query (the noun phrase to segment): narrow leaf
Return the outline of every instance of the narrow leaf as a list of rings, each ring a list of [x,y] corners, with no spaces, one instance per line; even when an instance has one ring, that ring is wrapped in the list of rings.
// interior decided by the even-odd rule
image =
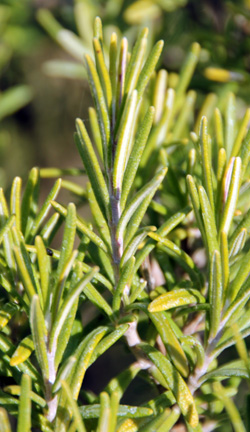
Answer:
[[[13,366],[18,365],[28,359],[31,354],[34,350],[34,345],[33,340],[31,335],[29,335],[24,338],[19,344],[12,356],[10,360],[10,365]]]
[[[31,389],[31,380],[29,376],[24,374],[22,377],[21,384],[21,392],[19,405],[18,416],[17,428],[17,432],[30,432],[31,430],[31,399],[30,395]]]
[[[42,372],[44,379],[49,379],[49,367],[47,353],[46,341],[47,335],[47,331],[43,314],[40,305],[38,296],[34,295],[32,299],[31,305],[30,316],[30,322],[36,356]]]
[[[222,296],[222,279],[221,260],[220,253],[216,250],[215,250],[212,257],[210,265],[210,270],[209,293],[209,300],[211,305],[210,314],[210,325],[209,340],[214,339],[218,331],[220,323],[221,308]]]
[[[106,184],[98,161],[93,148],[89,137],[83,122],[79,118],[76,121],[76,126],[78,135],[78,139],[76,139],[76,143],[90,181],[98,203],[103,213],[107,217],[109,214],[109,196]]]
[[[180,289],[173,290],[161,295],[151,302],[148,308],[149,312],[158,312],[185,305],[189,304],[204,303],[206,299],[201,295],[199,291],[192,289],[184,289],[178,288]]]

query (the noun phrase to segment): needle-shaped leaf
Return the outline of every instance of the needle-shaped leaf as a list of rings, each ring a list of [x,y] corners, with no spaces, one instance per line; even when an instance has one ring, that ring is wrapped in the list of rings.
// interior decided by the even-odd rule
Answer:
[[[138,91],[134,90],[128,100],[125,107],[124,111],[116,137],[117,143],[114,160],[113,175],[113,185],[116,197],[120,198],[122,187],[127,158],[129,157],[130,153],[130,147],[131,135],[136,118],[137,104],[137,92]]]
[[[110,429],[109,427],[111,418],[110,404],[110,400],[109,396],[106,392],[102,392],[100,395],[100,413],[97,426],[97,432],[103,432]]]
[[[174,367],[170,361],[160,352],[154,348],[147,344],[140,344],[140,346],[145,353],[149,358],[161,372],[167,383],[169,387],[172,391],[183,415],[191,427],[195,427],[199,424],[199,420],[194,400],[187,385],[179,373]]]
[[[241,148],[242,142],[246,134],[250,119],[250,108],[248,108],[245,113],[240,126],[235,140],[233,146],[231,154],[231,157],[239,156],[238,155]]]
[[[124,264],[135,254],[137,250],[140,245],[150,232],[152,232],[156,231],[156,227],[152,226],[149,226],[138,230],[137,234],[134,236],[127,246],[123,253],[120,265],[121,265],[122,268]]]
[[[21,252],[21,249],[15,246],[14,249],[15,256],[17,264],[23,283],[26,293],[28,296],[30,302],[37,291],[37,287],[35,282],[33,273],[31,265],[29,262],[27,267],[27,262],[23,254],[24,252],[24,248]]]
[[[119,405],[117,416],[120,417],[138,418],[152,415],[153,411],[152,409],[143,407],[139,407],[124,405]],[[93,405],[85,406],[81,406],[79,409],[81,413],[81,414],[84,419],[99,418],[100,414],[101,407],[100,404],[91,404]]]
[[[77,399],[79,394],[84,376],[87,369],[91,360],[91,358],[98,344],[107,332],[107,327],[99,327],[93,332],[90,339],[78,357],[75,366],[70,386],[72,393],[74,399]]]
[[[206,117],[203,117],[201,121],[200,132],[201,153],[202,157],[203,174],[205,187],[210,203],[213,213],[214,211],[214,199],[213,190],[212,175],[211,152],[211,144],[208,136],[207,125],[207,121]]]
[[[60,301],[61,295],[62,297],[61,281],[64,276],[62,276],[63,271],[66,265],[70,260],[72,253],[74,245],[76,229],[76,211],[74,203],[70,203],[67,208],[67,214],[66,218],[62,244],[60,252],[60,258],[58,263],[57,272],[57,284],[53,294],[53,311],[55,314],[58,309]]]
[[[70,388],[68,384],[65,380],[62,380],[61,383],[62,388],[66,395],[67,399],[67,400],[72,411],[74,420],[76,421],[77,427],[78,432],[86,432],[86,430],[78,407],[76,402],[73,398]]]
[[[241,159],[238,157],[234,159],[232,170],[232,174],[230,178],[230,182],[227,195],[226,193],[226,201],[225,206],[222,217],[220,228],[221,232],[223,230],[228,234],[234,214],[236,208],[239,192],[240,183],[241,179]]]
[[[50,338],[50,347],[51,349],[55,347],[61,330],[66,319],[76,299],[80,294],[85,286],[89,283],[97,271],[99,270],[97,266],[90,271],[90,272],[83,276],[79,282],[68,292],[65,298],[62,303],[60,308],[56,316],[52,326]]]
[[[140,100],[152,74],[156,66],[162,51],[164,44],[165,43],[161,40],[155,44],[150,53],[140,73],[140,75],[137,83],[136,88],[138,92],[138,100]]]
[[[40,276],[40,281],[44,304],[46,304],[46,302],[48,294],[49,283],[50,271],[50,260],[46,250],[45,246],[41,237],[36,235],[35,242],[37,253],[38,264]]]
[[[89,182],[87,185],[87,196],[91,211],[101,237],[104,242],[109,250],[111,250],[111,241],[109,228],[107,223],[103,215],[97,202],[91,186]]]
[[[107,252],[107,249],[103,241],[92,231],[91,231],[83,221],[77,217],[76,226],[79,231],[87,236],[88,238],[105,252]],[[58,203],[54,201],[51,202],[51,203],[54,209],[61,215],[65,218],[66,218],[67,214],[67,209]]]
[[[240,262],[240,266],[238,271],[230,287],[230,299],[231,301],[235,299],[238,293],[249,274],[250,270],[250,249],[242,258]]]
[[[111,316],[113,312],[111,308],[107,302],[94,286],[90,283],[89,283],[83,288],[83,292],[90,301],[94,304],[100,309],[104,311],[108,316]]]
[[[5,387],[4,386],[4,391],[11,394],[11,395],[20,396],[21,392],[21,386],[15,385],[10,385]],[[34,392],[30,391],[30,399],[37,404],[43,408],[47,407],[46,406],[46,404],[45,400]]]
[[[27,230],[34,219],[37,211],[38,203],[39,176],[39,172],[38,168],[33,168],[30,172],[29,176],[24,193],[22,201],[21,212],[21,220],[22,232],[27,236]]]
[[[31,394],[30,396],[31,390],[31,380],[29,376],[25,374],[22,376],[21,385],[21,392],[19,404],[18,417],[17,428],[17,432],[30,432],[31,430]]]
[[[18,230],[21,230],[21,193],[22,181],[20,177],[16,177],[13,181],[11,190],[10,205],[10,213],[16,216],[16,218],[15,223]]]
[[[0,330],[1,330],[7,325],[10,320],[15,314],[16,312],[20,310],[19,306],[17,304],[10,302],[3,305],[0,310]]]
[[[245,245],[245,244],[247,237],[247,230],[246,228],[242,228],[238,235],[236,237],[234,243],[233,241],[229,252],[229,258],[232,258],[241,252]]]
[[[66,380],[71,372],[74,365],[76,361],[76,359],[74,356],[70,356],[64,361],[57,374],[56,379],[54,383],[52,388],[52,392],[55,393],[61,388],[61,382],[62,380]]]
[[[127,235],[127,243],[130,241],[139,225],[146,211],[151,200],[165,176],[167,172],[167,168],[163,168],[154,176],[152,180],[143,187],[141,189],[130,202],[130,204],[124,210],[119,221],[117,229],[117,238],[123,238],[126,227],[130,220],[131,225],[128,230]]]
[[[204,303],[206,299],[201,295],[199,291],[192,289],[186,289],[178,288],[180,289],[173,290],[161,295],[151,302],[148,308],[149,312],[158,312],[178,307],[189,304]]]
[[[212,257],[210,264],[210,270],[209,293],[209,301],[211,305],[210,312],[210,323],[209,340],[214,339],[218,331],[220,323],[221,310],[222,298],[222,276],[221,263],[221,259],[219,251],[215,250]]]
[[[100,125],[99,125],[97,116],[96,111],[93,107],[90,107],[89,110],[89,116],[90,124],[93,140],[99,155],[102,161],[103,161],[103,157],[102,140],[100,129]]]
[[[249,129],[244,140],[243,141],[241,148],[240,155],[240,157],[242,161],[242,178],[244,178],[245,172],[249,162],[250,156],[250,129]]]
[[[106,105],[105,97],[102,89],[99,77],[96,70],[93,62],[89,55],[85,57],[86,61],[86,65],[90,87],[91,88],[92,96],[94,100],[101,132],[103,149],[104,164],[107,170],[109,163],[109,157],[110,149],[109,151],[110,139],[110,125],[108,109]],[[89,162],[85,160],[86,165]]]
[[[126,168],[123,181],[121,199],[121,209],[123,210],[127,200],[130,191],[132,187],[137,170],[140,163],[141,158],[151,129],[155,111],[155,107],[149,107],[149,108],[142,123],[138,129],[138,131],[136,135],[135,140]]]
[[[31,354],[34,350],[34,345],[33,340],[31,335],[27,336],[21,341],[16,349],[12,355],[11,359],[10,360],[10,365],[13,366],[17,365],[21,363],[22,363],[29,358]]]
[[[187,377],[189,373],[189,370],[187,358],[179,341],[172,328],[169,320],[167,315],[163,312],[155,312],[149,314],[149,315],[159,334],[163,342],[168,353],[169,357],[175,366],[182,376]]]
[[[215,128],[215,132],[217,148],[218,150],[224,147],[224,140],[223,125],[222,116],[220,110],[217,108],[215,108],[214,115]]]
[[[124,265],[124,267],[122,268],[120,277],[114,293],[112,307],[114,311],[118,311],[120,308],[121,300],[123,295],[125,294],[126,296],[129,294],[130,286],[132,280],[134,263],[135,263],[135,258],[132,256]]]
[[[38,296],[34,295],[31,302],[30,318],[30,322],[33,339],[35,350],[36,356],[42,372],[44,379],[49,379],[49,366],[47,354],[47,349],[46,345],[47,333],[44,316],[42,312]]]
[[[144,28],[138,37],[134,47],[132,51],[128,66],[126,73],[125,84],[125,94],[130,94],[134,89],[137,83],[138,78],[140,73],[147,45],[147,41],[148,29]]]
[[[2,432],[11,432],[11,427],[9,422],[9,418],[6,410],[2,407],[0,409],[0,422],[2,430]]]
[[[109,112],[111,108],[112,95],[112,91],[110,79],[108,71],[106,66],[102,49],[100,41],[96,37],[93,39],[93,43],[95,56],[97,70],[101,84],[105,96],[107,108]]]
[[[223,296],[223,306],[228,293],[229,279],[230,270],[229,267],[229,260],[228,243],[227,234],[223,231],[221,232],[220,241],[220,248],[221,262],[222,276]]]
[[[235,120],[236,104],[235,97],[233,93],[229,93],[228,99],[226,107],[225,129],[225,146],[227,153],[228,157],[230,156],[232,151],[233,145],[235,138],[235,128],[236,124]]]
[[[183,100],[183,96],[187,89],[194,71],[199,59],[201,48],[199,44],[195,42],[196,43],[193,43],[185,61],[182,67],[177,85],[176,90],[176,100],[175,111],[179,110],[181,106]]]
[[[51,208],[51,201],[56,199],[61,187],[61,184],[62,180],[58,179],[55,183],[44,202],[41,209],[37,215],[30,229],[30,231],[27,236],[27,242],[31,241],[33,238],[37,233],[43,222],[46,218]]]
[[[216,227],[214,214],[211,207],[210,203],[205,190],[201,185],[199,188],[199,198],[201,207],[202,215],[205,231],[206,239],[208,247],[208,250],[210,258],[211,258],[214,251],[216,248],[218,251],[217,231]]]
[[[123,37],[121,43],[120,48],[119,59],[118,68],[118,72],[117,77],[118,75],[116,90],[116,112],[120,117],[121,112],[119,112],[119,108],[121,107],[122,109],[122,104],[124,93],[125,80],[127,63],[128,51],[128,41],[126,37]]]
[[[76,140],[77,147],[83,162],[90,181],[98,203],[104,215],[104,216],[108,217],[109,213],[109,196],[107,186],[104,179],[100,166],[89,137],[84,124],[80,119],[76,119],[76,127],[77,131]]]
[[[15,221],[15,215],[11,215],[4,225],[2,227],[0,231],[0,244],[1,244],[5,236],[12,226],[14,225]]]

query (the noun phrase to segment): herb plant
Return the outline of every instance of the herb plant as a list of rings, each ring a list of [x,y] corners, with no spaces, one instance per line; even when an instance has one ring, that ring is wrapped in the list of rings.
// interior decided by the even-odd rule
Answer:
[[[248,164],[250,155],[249,109],[241,120],[236,118],[236,98],[230,93],[220,99],[221,110],[216,108],[213,115],[209,97],[196,117],[194,113],[195,92],[187,90],[200,53],[199,44],[193,44],[178,78],[172,79],[168,88],[166,70],[154,72],[164,44],[160,40],[146,56],[148,29],[142,30],[131,52],[126,39],[122,39],[119,48],[115,32],[111,37],[108,67],[104,52],[101,20],[96,18],[93,41],[95,62],[86,54],[85,65],[95,106],[89,109],[91,139],[83,121],[77,118],[75,141],[85,169],[32,169],[22,195],[22,180],[14,178],[8,205],[3,190],[0,197],[0,265],[1,269],[0,366],[2,381],[0,396],[0,431],[11,431],[8,414],[17,418],[17,432],[28,432],[32,427],[44,432],[83,431],[121,432],[214,431],[232,427],[239,432],[247,430],[247,415],[244,402],[239,411],[233,399],[242,380],[250,380],[248,353],[244,340],[250,333],[249,301],[250,295],[248,231],[250,227]],[[85,372],[118,342],[127,346],[133,355],[130,365],[109,381],[99,394],[88,391],[84,384]],[[89,180],[84,188],[73,181],[57,179],[41,207],[39,203],[39,182],[44,177],[73,176],[85,173]],[[131,405],[123,404],[124,394],[137,375],[145,380],[150,391],[141,396],[141,404],[136,405],[130,392]],[[57,200],[61,188],[69,189],[74,195],[77,205],[72,202],[65,206]],[[94,221],[93,227],[79,214],[78,207],[81,202],[88,202]],[[55,247],[55,236],[63,226],[63,236],[60,249]],[[84,326],[81,319],[81,312],[86,315]],[[87,311],[94,306],[94,317]],[[227,358],[227,352],[234,356],[232,360]]]

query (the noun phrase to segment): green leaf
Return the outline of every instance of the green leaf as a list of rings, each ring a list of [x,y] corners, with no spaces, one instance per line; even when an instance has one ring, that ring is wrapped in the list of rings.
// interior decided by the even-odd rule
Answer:
[[[202,214],[203,222],[204,224],[206,237],[210,259],[211,259],[214,250],[219,249],[218,244],[217,237],[218,239],[214,215],[209,201],[205,190],[202,186],[199,186],[199,196]]]
[[[31,394],[30,396],[31,388],[31,380],[29,376],[25,374],[22,376],[21,385],[21,392],[19,404],[18,417],[17,428],[17,432],[30,432],[31,430]]]
[[[169,357],[178,371],[180,372],[182,376],[187,377],[189,373],[188,361],[179,341],[174,332],[171,326],[166,314],[161,312],[155,312],[149,314],[149,315],[159,334],[163,342],[168,353]]]
[[[95,274],[99,270],[98,267],[94,267],[90,272],[83,276],[79,282],[74,286],[69,291],[64,299],[52,325],[50,337],[50,348],[52,352],[57,345],[57,341],[65,321],[75,301],[78,297],[84,288],[91,280]]]
[[[47,197],[44,201],[44,202],[41,209],[37,215],[30,228],[30,230],[26,237],[27,242],[30,242],[37,233],[41,225],[46,218],[51,208],[51,201],[56,199],[61,187],[61,184],[62,180],[58,179],[55,183]]]
[[[200,132],[201,153],[202,157],[202,162],[204,182],[205,188],[208,196],[212,211],[214,212],[214,198],[213,191],[212,174],[211,151],[211,144],[208,136],[207,127],[207,121],[206,117],[202,117],[201,121]]]
[[[243,248],[245,244],[247,236],[247,230],[246,228],[242,228],[238,235],[236,237],[234,241],[231,245],[231,247],[229,253],[229,258],[232,258],[238,254]]]
[[[11,427],[9,421],[8,415],[6,410],[4,408],[0,407],[0,416],[1,432],[11,432]]]
[[[119,417],[138,418],[144,417],[152,415],[153,411],[152,409],[143,407],[139,407],[124,405],[119,405],[117,416]],[[92,404],[94,405],[85,406],[81,406],[79,409],[81,414],[84,419],[95,418],[99,418],[100,414],[101,407],[100,404]]]
[[[19,344],[12,356],[10,360],[10,365],[13,366],[18,365],[28,359],[31,354],[34,350],[34,345],[33,340],[31,335],[29,335],[24,338]]]
[[[108,430],[109,432],[109,426],[111,417],[110,406],[110,402],[109,395],[105,392],[101,392],[100,395],[100,413],[98,422],[97,427],[97,432],[104,432]]]
[[[96,111],[93,107],[89,107],[89,116],[90,124],[92,135],[96,148],[101,159],[103,162],[103,160],[102,139],[100,129],[100,125],[99,125],[97,116]]]
[[[210,314],[210,325],[209,340],[214,339],[218,331],[220,323],[221,310],[222,298],[222,276],[221,263],[221,259],[219,251],[215,250],[212,257],[210,264],[210,270],[209,293],[209,300],[211,305]]]
[[[111,242],[110,231],[107,223],[101,211],[92,189],[90,183],[87,183],[87,196],[91,211],[98,229],[100,236],[106,245],[110,252],[111,254]]]
[[[234,214],[236,208],[239,192],[240,183],[241,179],[241,159],[238,157],[234,159],[232,171],[230,178],[226,180],[226,187],[227,189],[227,182],[231,182],[229,184],[228,193],[226,188],[224,191],[225,207],[223,213],[220,227],[220,231],[224,231],[228,234]]]
[[[137,170],[139,166],[142,154],[146,144],[151,129],[155,111],[155,107],[149,107],[149,108],[142,123],[139,127],[136,135],[134,144],[129,158],[127,164],[125,171],[124,176],[122,187],[121,200],[121,210],[123,211],[130,191],[133,185],[134,180]]]
[[[20,205],[21,197],[21,193],[22,181],[20,177],[15,177],[12,184],[10,202],[10,213],[16,217],[15,222],[15,224],[18,230],[21,230],[21,203]]]
[[[110,213],[109,206],[109,195],[108,190],[100,166],[84,124],[79,118],[76,121],[77,136],[76,134],[76,143],[90,181],[97,201],[101,209],[104,216],[108,217]]]
[[[34,392],[30,391],[30,399],[37,404],[43,408],[47,407],[46,406],[46,401],[41,397]],[[20,396],[21,392],[21,386],[15,385],[10,385],[5,387],[4,386],[4,391],[11,394],[11,395]]]
[[[111,107],[112,97],[112,91],[110,79],[108,71],[105,62],[102,47],[100,41],[95,36],[93,39],[93,44],[97,69],[101,84],[105,97],[108,111],[110,111]]]
[[[7,325],[10,320],[15,314],[16,312],[20,310],[19,306],[17,304],[13,303],[7,303],[3,305],[0,310],[0,330],[1,330]]]
[[[239,291],[249,274],[250,268],[250,261],[249,263],[250,257],[250,249],[248,252],[244,254],[244,255],[240,261],[240,266],[236,276],[235,277],[230,287],[230,299],[231,301],[235,299]]]
[[[130,225],[127,230],[126,237],[127,243],[131,240],[144,215],[149,204],[156,191],[166,175],[167,169],[163,168],[154,176],[152,180],[145,185],[135,196],[131,201],[127,208],[125,208],[122,214],[118,224],[117,231],[117,238],[123,238],[124,232],[129,221],[130,221]]]
[[[11,215],[10,217],[3,226],[0,231],[0,245],[3,242],[4,238],[10,229],[15,223],[15,215]]]
[[[231,154],[231,157],[237,157],[241,149],[242,143],[243,140],[246,134],[250,119],[250,109],[249,107],[246,111],[239,128],[237,135],[234,142]]]
[[[241,174],[243,180],[245,173],[249,162],[250,156],[250,130],[248,130],[247,134],[244,140],[241,147],[240,156],[242,163],[242,172]]]
[[[189,52],[185,61],[181,69],[176,89],[176,98],[175,113],[180,108],[183,101],[183,95],[185,94],[196,66],[199,60],[199,57],[201,49],[200,45],[196,42],[191,45],[191,47],[190,52]]]
[[[121,271],[121,274],[117,285],[114,292],[112,308],[114,312],[118,311],[120,308],[122,295],[124,299],[129,294],[130,286],[132,280],[134,263],[135,263],[135,258],[132,256],[125,264]]]
[[[156,227],[152,226],[149,226],[138,230],[137,234],[134,236],[125,249],[122,256],[120,264],[122,268],[123,266],[136,252],[138,248],[143,241],[151,232],[156,231]]]
[[[161,295],[151,302],[148,308],[149,312],[153,313],[154,312],[158,312],[178,307],[189,304],[195,304],[199,302],[201,303],[205,302],[205,298],[201,295],[199,291],[192,289],[184,289],[178,288],[180,289],[173,290]]]
[[[66,277],[64,269],[70,263],[69,269],[74,264],[71,261],[75,238],[76,228],[76,209],[74,204],[70,203],[67,208],[67,213],[61,249],[60,250],[60,256],[57,269],[56,282],[57,280],[56,288],[53,293],[53,301],[52,310],[55,315],[58,310],[61,298],[63,294],[61,284],[62,279]]]
[[[115,196],[119,199],[121,195],[122,187],[126,164],[128,158],[130,154],[131,147],[130,142],[132,138],[132,134],[137,115],[137,92],[138,91],[134,90],[126,103],[118,131],[116,137],[117,143],[114,160],[113,173],[113,185]]]
[[[30,172],[29,176],[23,196],[21,210],[21,221],[22,231],[25,235],[27,237],[30,226],[33,222],[37,211],[38,203],[39,176],[39,172],[38,168],[33,168]]]
[[[138,100],[140,100],[154,70],[156,66],[162,51],[164,44],[163,40],[159,40],[154,46],[151,50],[149,55],[140,73],[140,75],[137,83],[136,88],[138,92]]]
[[[235,138],[235,131],[236,121],[235,117],[236,109],[236,104],[235,97],[233,93],[229,93],[228,99],[226,107],[225,137],[225,145],[226,151],[228,156],[231,156],[232,148],[233,150],[233,145]]]
[[[102,138],[104,164],[106,171],[110,162],[109,160],[110,156],[110,125],[108,109],[106,105],[105,96],[104,96],[100,81],[92,59],[91,59],[89,55],[85,56],[87,73],[91,90],[92,96],[94,100],[101,132]],[[86,143],[86,137],[88,137],[84,130],[84,134],[82,138],[85,142],[85,145],[89,147]],[[84,162],[86,164],[85,168],[87,168],[88,160],[85,159]],[[83,127],[81,125],[81,132],[83,131]],[[93,189],[95,193],[94,185],[92,184]],[[98,203],[100,201],[97,199]],[[80,120],[76,121],[79,122]]]
[[[199,420],[194,401],[189,389],[187,385],[181,376],[173,366],[170,361],[165,358],[163,354],[154,348],[149,345],[145,344],[140,344],[140,346],[149,358],[161,372],[167,383],[169,387],[172,391],[183,415],[187,421],[192,427],[197,427]]]
[[[134,47],[132,51],[128,66],[126,73],[125,82],[125,95],[130,94],[134,89],[137,83],[138,78],[140,73],[144,57],[147,45],[148,28],[144,28],[138,37]]]
[[[34,295],[31,302],[30,318],[30,322],[33,339],[35,350],[36,356],[42,372],[44,379],[49,379],[49,366],[47,354],[46,340],[47,336],[47,331],[43,314],[40,306],[39,297],[36,295]]]
[[[77,424],[77,428],[78,432],[85,432],[86,430],[78,407],[76,402],[73,398],[70,388],[66,381],[62,380],[61,383],[62,388],[65,393],[68,402],[73,414],[74,420],[75,420]]]
[[[91,338],[83,348],[82,352],[80,352],[76,362],[70,386],[74,400],[75,398],[76,400],[80,391],[83,379],[86,371],[89,366],[90,361],[93,354],[99,342],[103,338],[107,331],[107,327],[100,327],[92,332]]]
[[[112,316],[113,312],[112,309],[107,302],[98,291],[91,283],[89,283],[83,288],[83,292],[89,300],[99,308],[105,312],[108,316]]]
[[[41,290],[42,292],[44,305],[45,304],[48,296],[49,282],[51,268],[50,265],[50,260],[45,247],[42,239],[40,236],[36,236],[35,241],[35,243],[37,254],[38,265],[40,277]]]

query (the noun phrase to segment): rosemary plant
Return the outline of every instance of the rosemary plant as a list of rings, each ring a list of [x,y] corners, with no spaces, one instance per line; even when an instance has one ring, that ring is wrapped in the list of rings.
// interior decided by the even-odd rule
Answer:
[[[209,431],[224,430],[232,425],[236,432],[247,431],[247,417],[245,406],[237,407],[233,399],[243,378],[249,383],[250,375],[248,353],[244,340],[250,333],[249,230],[250,226],[249,181],[250,134],[247,130],[250,113],[248,108],[242,120],[236,119],[236,99],[231,93],[219,101],[224,110],[214,109],[214,97],[207,97],[196,119],[194,115],[195,93],[187,90],[192,75],[199,58],[200,46],[193,44],[178,78],[171,78],[168,87],[166,70],[155,71],[164,43],[159,40],[147,56],[147,29],[142,30],[131,52],[125,38],[118,44],[116,34],[112,33],[108,63],[104,55],[101,20],[96,18],[93,43],[95,60],[86,54],[85,64],[95,108],[89,108],[91,139],[83,121],[77,118],[75,141],[85,169],[32,169],[23,193],[21,178],[14,178],[8,205],[3,190],[0,196],[0,265],[1,269],[0,366],[2,381],[0,396],[0,431],[11,432],[8,414],[17,418],[17,432],[29,432],[32,427],[45,432],[80,431],[125,432]],[[129,366],[111,379],[98,395],[88,391],[84,387],[85,371],[119,340],[130,349],[134,359]],[[130,392],[131,405],[124,405],[122,398],[131,382],[138,375],[145,378],[154,395],[152,399],[145,393],[141,405],[136,407]],[[89,177],[85,188],[72,181],[58,179],[40,208],[38,203],[40,178],[83,174]],[[88,202],[93,216],[94,227],[81,217],[75,204],[62,205],[58,200],[60,188],[68,188],[82,202]],[[83,326],[80,314],[90,303],[95,308],[98,318],[88,315]],[[233,362],[220,355],[232,345],[236,346]],[[55,249],[54,237],[63,225],[62,247]]]

